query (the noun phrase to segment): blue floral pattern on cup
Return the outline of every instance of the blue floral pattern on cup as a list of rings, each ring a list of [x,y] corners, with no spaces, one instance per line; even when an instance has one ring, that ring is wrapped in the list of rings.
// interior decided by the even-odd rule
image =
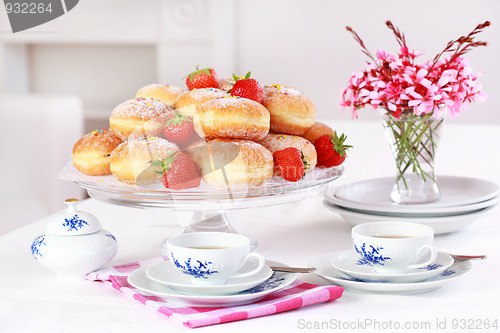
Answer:
[[[33,242],[31,246],[31,252],[34,258],[37,259],[38,257],[42,257],[42,255],[40,252],[40,248],[42,245],[46,245],[45,240],[45,234],[36,238]]]
[[[63,226],[68,227],[68,229],[67,231],[77,230],[81,229],[84,225],[88,225],[88,222],[80,218],[79,218],[78,214],[76,214],[70,219],[65,219],[65,223],[63,223]]]
[[[385,256],[381,253],[382,247],[375,247],[370,244],[368,250],[366,243],[363,243],[359,249],[356,245],[354,245],[356,252],[363,256],[357,261],[357,265],[368,265],[372,266],[376,264],[383,265],[386,260],[393,260],[389,257]]]
[[[215,270],[212,270],[208,267],[213,263],[208,261],[201,262],[200,260],[196,260],[196,262],[192,263],[192,258],[190,258],[182,264],[174,256],[172,252],[171,254],[172,260],[176,267],[180,268],[184,273],[189,275],[195,278],[202,278],[207,279],[208,276],[219,273]]]

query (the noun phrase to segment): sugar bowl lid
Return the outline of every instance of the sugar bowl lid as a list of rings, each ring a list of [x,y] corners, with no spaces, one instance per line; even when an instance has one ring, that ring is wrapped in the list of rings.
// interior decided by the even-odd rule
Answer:
[[[76,203],[80,200],[71,198],[65,200],[65,204],[68,206],[65,212],[55,215],[53,219],[48,224],[45,229],[46,234],[61,236],[72,236],[89,234],[97,232],[102,229],[101,225],[97,218],[89,213],[76,210]]]

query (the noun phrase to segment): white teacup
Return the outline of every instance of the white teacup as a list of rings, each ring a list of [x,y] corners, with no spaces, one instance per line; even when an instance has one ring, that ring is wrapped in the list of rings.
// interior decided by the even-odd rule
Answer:
[[[251,276],[262,270],[265,264],[265,260],[263,256],[255,252],[251,252],[251,240],[247,237],[239,234],[220,232],[195,232],[193,233],[183,233],[167,239],[167,249],[169,258],[179,270],[190,277],[193,284],[216,285],[221,285],[226,283],[228,278]],[[253,263],[254,268],[243,273],[237,272],[252,261],[257,261],[257,264]]]
[[[434,262],[437,256],[437,250],[432,244],[433,242],[434,230],[430,227],[421,224],[402,222],[375,222],[371,223],[361,224],[352,228],[352,237],[354,248],[360,255],[359,264],[365,264],[372,265],[377,273],[393,274],[406,273],[409,269],[424,267]]]

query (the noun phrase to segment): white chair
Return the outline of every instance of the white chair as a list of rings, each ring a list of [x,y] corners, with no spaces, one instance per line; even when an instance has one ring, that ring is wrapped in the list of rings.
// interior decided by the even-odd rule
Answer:
[[[2,177],[0,185],[0,235],[64,208],[64,199],[70,197],[82,198],[85,194],[83,190],[73,183],[57,179],[58,174],[71,159],[72,148],[76,141],[83,135],[84,127],[83,110],[82,103],[79,98],[72,96],[63,96],[31,94],[27,95],[0,95],[0,170]]]

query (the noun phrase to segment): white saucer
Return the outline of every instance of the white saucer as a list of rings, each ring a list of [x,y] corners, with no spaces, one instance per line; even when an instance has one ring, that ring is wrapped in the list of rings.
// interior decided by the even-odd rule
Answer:
[[[316,258],[309,263],[309,266],[316,268],[314,273],[336,284],[352,291],[380,293],[401,294],[413,294],[431,291],[437,289],[469,272],[471,268],[471,263],[467,261],[456,262],[451,266],[440,274],[429,279],[420,282],[406,283],[378,282],[369,282],[351,277],[331,265],[331,261],[336,253],[329,253]]]
[[[176,290],[180,293],[194,295],[228,295],[237,293],[254,287],[260,284],[270,278],[273,272],[271,268],[267,265],[260,271],[248,277],[232,278],[228,278],[226,285],[198,285],[192,284],[189,276],[179,271],[171,261],[169,260],[162,262],[150,265],[146,271],[147,277],[156,282],[161,283]]]
[[[335,268],[352,277],[363,280],[367,282],[390,282],[394,283],[419,282],[430,278],[440,274],[447,269],[454,263],[454,259],[447,253],[439,252],[435,261],[431,264],[425,267],[412,269],[408,272],[403,274],[387,274],[377,273],[372,265],[367,262],[357,262],[360,258],[359,254],[353,250],[349,250],[332,253],[331,263]]]
[[[390,177],[367,180],[339,186],[325,193],[326,200],[333,204],[348,208],[371,213],[377,212],[385,215],[392,214],[433,214],[433,216],[440,214],[448,215],[460,212],[469,212],[494,205],[498,201],[489,201],[499,194],[499,188],[496,184],[486,180],[466,177],[448,176],[437,176],[437,178],[441,193],[441,197],[439,201],[431,203],[414,205],[404,204],[396,204],[390,199],[390,195],[394,182],[394,178]]]
[[[188,295],[180,293],[164,284],[154,281],[147,277],[146,270],[150,267],[148,266],[137,269],[128,276],[128,283],[139,290],[149,294],[165,298],[169,301],[189,306],[206,307],[226,307],[235,306],[252,303],[261,299],[273,292],[281,289],[292,283],[296,277],[296,273],[278,272],[275,271],[271,277],[256,287],[243,291],[237,294],[217,296],[207,295]],[[281,263],[266,261],[267,266],[275,265],[278,266],[284,266]]]
[[[448,233],[460,230],[472,224],[484,215],[497,208],[497,206],[494,206],[482,209],[475,212],[453,216],[437,217],[400,217],[376,215],[365,213],[356,212],[339,206],[330,204],[325,199],[324,203],[327,208],[339,214],[348,222],[353,225],[363,224],[363,223],[383,221],[396,222],[410,222],[423,224],[432,227],[436,235]]]

